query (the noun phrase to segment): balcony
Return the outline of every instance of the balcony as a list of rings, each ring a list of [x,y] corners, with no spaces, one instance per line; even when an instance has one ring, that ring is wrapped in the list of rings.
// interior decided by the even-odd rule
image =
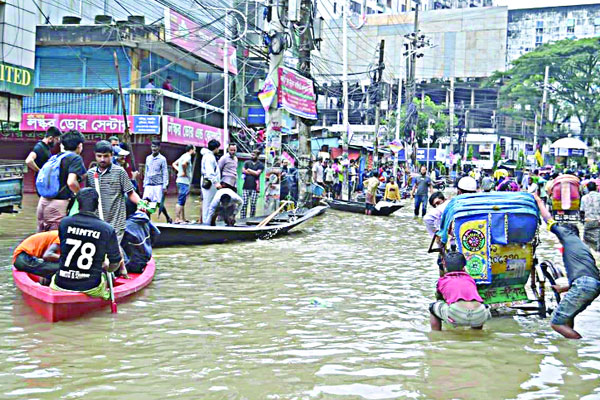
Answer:
[[[61,88],[37,88],[33,97],[24,97],[23,102],[23,113],[47,113],[70,114],[103,115],[122,115],[122,107],[118,92],[110,89],[77,88],[73,89]],[[127,114],[148,114],[167,115],[217,127],[223,126],[223,109],[209,104],[162,89],[123,89]],[[153,110],[148,106],[154,101]]]

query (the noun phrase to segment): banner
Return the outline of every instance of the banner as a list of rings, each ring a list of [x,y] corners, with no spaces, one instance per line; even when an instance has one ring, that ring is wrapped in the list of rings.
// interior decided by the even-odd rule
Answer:
[[[125,130],[125,125],[123,116],[119,115],[92,115],[70,114],[38,113],[24,113],[20,125],[20,131],[33,131],[38,132],[45,131],[52,126],[56,127],[63,132],[74,129],[84,133],[99,133],[122,134]],[[128,116],[128,124],[131,133],[146,134],[158,134],[160,130],[160,117],[143,115],[141,116],[133,115],[135,116]]]
[[[162,142],[186,145],[192,145],[205,148],[210,140],[215,139],[220,142],[220,148],[224,148],[224,131],[223,129],[186,120],[169,116],[163,116]]]
[[[317,98],[314,89],[313,81],[285,68],[281,67],[278,71],[279,80],[278,95],[279,107],[283,108],[292,114],[308,119],[317,119],[316,100]]]
[[[180,14],[166,7],[164,13],[165,33],[166,41],[174,44],[211,63],[224,70],[224,48],[225,39],[219,38],[209,30],[201,28],[199,24]],[[235,46],[227,45],[229,72],[234,74],[238,73],[236,57],[236,50]]]
[[[277,89],[271,77],[267,77],[263,86],[262,90],[258,93],[258,97],[265,111],[268,111],[270,107],[277,92]]]

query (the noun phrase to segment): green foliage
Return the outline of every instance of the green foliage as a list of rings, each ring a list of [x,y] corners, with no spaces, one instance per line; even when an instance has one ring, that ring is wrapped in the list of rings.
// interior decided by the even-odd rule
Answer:
[[[496,143],[493,156],[494,165],[493,163],[493,170],[495,171],[497,168],[498,164],[501,159],[501,147],[498,143],[497,145]]]
[[[440,137],[446,135],[447,127],[449,123],[449,117],[444,112],[447,106],[435,104],[427,95],[422,105],[421,99],[414,98],[414,102],[418,111],[418,119],[416,127],[416,136],[420,147],[424,147],[425,143],[423,141],[427,136],[428,121],[431,119],[436,121],[430,125],[434,132],[431,138],[433,140],[432,144]],[[392,111],[387,119],[382,121],[382,124],[387,124],[388,130],[388,139],[392,141],[395,136],[396,124],[396,117],[397,111]],[[406,118],[406,105],[403,105],[400,116],[401,120],[400,125],[401,138],[404,134]],[[455,124],[459,121],[455,118]]]
[[[438,161],[437,166],[439,170],[441,175],[446,175],[446,168],[444,164],[445,163],[439,162]]]
[[[523,150],[520,150],[519,152],[517,161],[516,166],[516,170],[523,170],[525,166],[525,156]]]
[[[473,157],[474,150],[472,146],[473,145],[469,145],[467,150],[467,154],[466,159],[467,161],[471,161]]]
[[[511,118],[517,128],[523,120],[533,121],[537,112],[539,116],[542,98],[545,68],[550,65],[547,104],[553,106],[547,108],[544,118],[545,123],[543,132],[552,136],[564,135],[568,127],[563,122],[574,116],[581,125],[581,135],[599,133],[598,122],[600,118],[600,43],[597,38],[575,40],[568,39],[543,45],[513,61],[511,68],[505,72],[496,72],[483,85],[488,86],[500,85],[501,114]]]
[[[462,170],[462,161],[460,157],[459,157],[457,162],[456,165],[457,169],[457,173],[460,173]]]

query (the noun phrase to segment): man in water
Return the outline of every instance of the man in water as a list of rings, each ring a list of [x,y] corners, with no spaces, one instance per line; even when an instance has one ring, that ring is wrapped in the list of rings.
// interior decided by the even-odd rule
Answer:
[[[568,286],[553,285],[553,289],[560,293],[566,292],[552,316],[551,327],[557,332],[569,339],[580,339],[581,335],[574,329],[574,318],[591,304],[600,294],[600,273],[596,266],[596,262],[590,250],[580,239],[577,226],[573,224],[557,224],[539,196],[534,196],[541,214],[547,225],[549,230],[557,236],[563,247],[563,261],[568,280]]]
[[[476,284],[474,280],[464,269],[466,265],[466,260],[463,254],[456,252],[449,252],[444,258],[442,262],[445,270],[445,274],[439,278],[437,285],[437,294],[440,300],[430,305],[430,324],[432,330],[442,331],[442,321],[453,326],[468,326],[474,329],[481,329],[484,323],[491,318],[491,313],[484,305],[482,299],[478,293]]]
[[[169,176],[166,158],[160,153],[160,140],[153,140],[151,143],[151,154],[147,156],[145,164],[144,185],[144,192],[142,197],[156,203],[160,204],[159,214],[164,213],[168,223],[172,223],[172,220],[168,214],[163,200],[166,195],[169,182]]]
[[[65,218],[60,222],[59,233],[61,254],[59,263],[61,269],[53,276],[50,287],[55,290],[64,290],[81,292],[93,297],[99,297],[107,300],[111,297],[106,284],[106,279],[103,273],[105,269],[111,273],[124,265],[114,228],[107,223],[99,219],[96,215],[98,209],[99,199],[98,193],[92,188],[86,187],[77,194],[79,213]],[[105,268],[104,261],[107,256],[109,263]]]
[[[422,217],[426,215],[427,207],[428,195],[432,190],[432,183],[431,179],[427,175],[427,166],[422,166],[420,170],[420,175],[415,180],[411,195],[415,200],[415,206],[414,211],[415,217],[419,217],[419,208],[422,208],[421,213]]]
[[[228,188],[223,188],[218,190],[211,202],[209,210],[209,215],[210,225],[215,226],[217,218],[220,217],[224,220],[227,226],[235,226],[235,216],[237,212],[237,209],[243,202],[242,198],[234,191]]]

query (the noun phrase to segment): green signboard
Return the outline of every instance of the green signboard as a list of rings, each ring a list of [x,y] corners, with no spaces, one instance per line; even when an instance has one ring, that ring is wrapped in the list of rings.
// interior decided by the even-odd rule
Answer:
[[[24,96],[33,96],[34,92],[34,70],[27,68],[13,65],[8,63],[0,62],[0,92],[6,92],[17,95]]]

